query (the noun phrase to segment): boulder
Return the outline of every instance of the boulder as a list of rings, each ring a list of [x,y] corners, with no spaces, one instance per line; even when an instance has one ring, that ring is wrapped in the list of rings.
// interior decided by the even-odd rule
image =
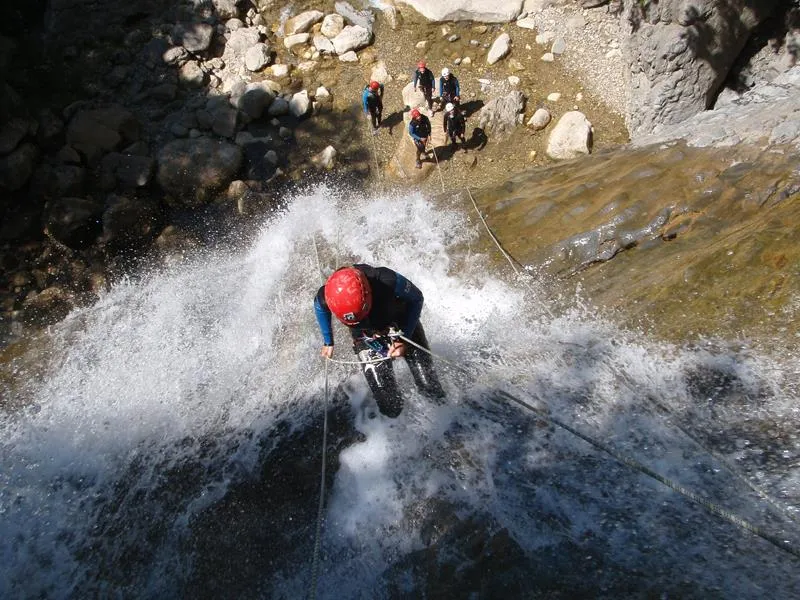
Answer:
[[[320,34],[328,38],[335,38],[343,29],[345,24],[344,19],[340,14],[329,14],[324,17],[320,30]]]
[[[367,46],[371,43],[372,35],[370,31],[363,27],[358,25],[347,26],[332,40],[335,52],[340,55],[344,54],[349,51],[354,51]]]
[[[511,49],[511,38],[507,33],[503,33],[494,41],[487,55],[487,64],[491,65],[496,63],[508,55]]]
[[[30,126],[26,120],[19,118],[13,118],[6,123],[0,130],[0,155],[8,154],[13,151],[27,134]]]
[[[479,114],[479,126],[488,132],[492,132],[496,134],[501,134],[509,132],[522,122],[524,117],[525,98],[521,91],[515,90],[504,96],[491,100],[484,105]]]
[[[302,91],[294,94],[289,102],[289,111],[291,115],[297,118],[302,118],[309,113],[311,106],[311,102],[307,90],[302,90]]]
[[[23,143],[10,154],[4,157],[0,158],[0,187],[4,188],[9,191],[15,191],[21,189],[27,182],[33,173],[40,154],[39,150],[33,143]]]
[[[254,72],[260,71],[270,64],[272,58],[271,55],[271,49],[267,44],[261,43],[257,43],[245,52],[245,66],[249,71]]]
[[[534,131],[543,130],[549,123],[551,119],[551,114],[546,108],[539,108],[534,113],[527,123],[527,127],[531,127]]]
[[[105,108],[78,110],[70,120],[66,132],[66,143],[85,155],[89,164],[96,164],[102,154],[115,150],[123,143],[131,143],[138,140],[140,133],[140,127],[133,114],[122,106],[112,105]]]
[[[153,239],[158,232],[161,221],[161,213],[157,204],[150,200],[123,195],[111,195],[106,201],[106,207],[102,216],[102,242],[117,247],[122,246],[126,247],[138,245]]]
[[[45,234],[63,245],[75,249],[80,249],[93,245],[102,229],[101,220],[103,209],[103,204],[91,199],[68,197],[48,201],[45,205],[43,218]]]
[[[323,150],[311,159],[312,163],[319,169],[330,170],[335,166],[335,161],[337,153],[334,147],[329,145]]]
[[[301,13],[289,19],[284,23],[283,32],[284,36],[290,36],[295,34],[307,32],[315,24],[323,20],[324,15],[325,14],[317,10],[310,10]]]
[[[101,169],[106,178],[110,179],[115,184],[109,188],[118,186],[130,188],[144,187],[150,183],[154,172],[155,162],[153,158],[146,156],[136,156],[119,153],[110,153],[103,157],[101,164]]]
[[[505,23],[513,21],[520,15],[525,0],[507,0],[500,2],[493,0],[402,0],[403,4],[407,4],[431,21],[474,21],[488,23]]]
[[[196,207],[210,201],[216,191],[226,188],[235,177],[242,164],[242,150],[232,143],[205,138],[174,140],[164,146],[158,154],[157,160],[158,164],[157,179],[162,188],[173,197],[173,201],[189,207]]]
[[[301,45],[307,44],[310,38],[310,33],[300,33],[296,34],[285,36],[283,41],[285,48],[290,49],[296,46]]]
[[[191,24],[181,24],[177,25],[173,28],[171,36],[174,44],[183,47],[188,51],[194,53],[198,53],[203,52],[209,48],[214,34],[214,27],[208,24],[202,23],[195,23]]]
[[[549,135],[546,153],[552,159],[572,159],[591,153],[593,131],[592,126],[584,114],[578,111],[569,111],[561,117]]]
[[[247,84],[240,96],[231,98],[236,108],[245,116],[247,121],[255,120],[261,117],[265,109],[268,108],[275,98],[275,94],[272,88],[271,82],[263,81]]]
[[[358,11],[346,1],[337,1],[334,6],[335,12],[342,16],[345,20],[352,25],[361,27],[367,30],[372,35],[375,17],[371,11],[367,10]]]

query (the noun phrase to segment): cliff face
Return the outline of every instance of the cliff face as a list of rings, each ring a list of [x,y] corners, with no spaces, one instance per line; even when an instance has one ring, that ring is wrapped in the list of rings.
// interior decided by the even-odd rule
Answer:
[[[779,2],[775,0],[667,0],[660,2],[626,2],[625,17],[630,26],[631,35],[625,42],[630,63],[629,84],[628,127],[632,137],[658,132],[662,126],[677,123],[692,115],[711,107],[716,96],[754,29],[772,14]]]

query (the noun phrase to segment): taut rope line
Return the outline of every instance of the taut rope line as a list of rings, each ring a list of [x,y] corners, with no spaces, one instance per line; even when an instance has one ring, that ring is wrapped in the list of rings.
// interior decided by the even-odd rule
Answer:
[[[786,541],[765,531],[760,527],[751,523],[719,505],[704,498],[698,494],[664,476],[636,460],[618,452],[611,447],[585,434],[534,406],[506,392],[500,392],[503,396],[532,412],[539,418],[572,434],[612,457],[619,462],[639,472],[652,478],[719,517],[761,538],[795,557],[800,559],[800,550],[792,546]],[[434,353],[400,334],[399,338],[406,342],[440,360],[466,373],[462,366],[442,358]]]

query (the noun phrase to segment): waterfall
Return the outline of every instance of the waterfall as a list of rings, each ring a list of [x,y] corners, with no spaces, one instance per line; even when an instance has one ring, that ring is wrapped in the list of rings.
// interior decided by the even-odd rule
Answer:
[[[800,597],[796,558],[607,456],[569,433],[503,399],[510,392],[747,520],[800,548],[800,499],[800,412],[796,397],[797,365],[742,348],[711,345],[681,348],[657,342],[599,318],[576,297],[551,315],[543,309],[542,282],[523,282],[481,250],[483,232],[458,209],[415,193],[359,198],[323,185],[297,197],[237,249],[212,251],[118,284],[93,306],[76,311],[15,360],[15,395],[0,415],[0,596],[5,598],[144,597],[303,597],[309,594],[326,373],[311,301],[326,272],[353,261],[395,268],[426,294],[422,318],[448,398],[440,406],[417,394],[402,360],[395,367],[407,401],[399,419],[377,416],[365,382],[354,366],[331,364],[328,369],[332,457],[321,541],[319,598],[554,596],[573,597]],[[336,328],[336,360],[353,360],[345,330]],[[766,491],[786,512],[775,511],[743,483],[742,476]],[[730,472],[708,449],[722,456],[737,472]]]

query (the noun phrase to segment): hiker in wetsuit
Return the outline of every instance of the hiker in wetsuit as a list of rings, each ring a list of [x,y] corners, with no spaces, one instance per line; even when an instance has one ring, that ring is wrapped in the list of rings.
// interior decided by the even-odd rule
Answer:
[[[427,116],[423,115],[420,110],[415,108],[410,111],[411,120],[409,123],[408,132],[416,147],[416,168],[422,168],[421,158],[423,154],[427,157],[427,145],[428,139],[431,134],[431,126],[430,121]]]
[[[460,86],[457,78],[450,72],[448,68],[444,68],[441,73],[443,73],[439,80],[439,85],[440,105],[444,105],[451,103],[457,106],[460,101]]]
[[[456,147],[456,137],[460,138],[462,143],[462,150],[466,153],[467,151],[465,135],[466,124],[463,114],[458,107],[453,105],[452,103],[448,103],[445,107],[445,111],[443,121],[443,127],[445,132],[449,137],[451,141],[451,151],[455,153]]]
[[[427,103],[429,110],[433,111],[433,101],[432,97],[435,84],[435,78],[432,71],[427,68],[425,61],[420,61],[414,73],[413,84],[415,91],[422,91],[424,97]]]
[[[419,390],[431,397],[440,398],[444,393],[434,370],[431,355],[397,337],[387,337],[391,328],[399,330],[404,337],[425,348],[430,347],[419,319],[424,301],[423,294],[415,285],[400,274],[386,267],[373,267],[364,263],[351,266],[342,268],[333,273],[319,290],[314,301],[315,314],[323,337],[322,357],[331,358],[334,350],[331,314],[350,328],[355,352],[364,363],[364,374],[376,400],[381,413],[392,418],[399,416],[403,406],[403,398],[397,386],[391,360],[374,362],[376,340],[386,340],[384,346],[386,355],[391,358],[404,357]]]
[[[384,86],[376,81],[371,81],[365,88],[362,94],[362,104],[365,115],[369,115],[373,130],[373,134],[377,134],[379,128],[381,123],[383,107],[382,98],[384,91]]]

